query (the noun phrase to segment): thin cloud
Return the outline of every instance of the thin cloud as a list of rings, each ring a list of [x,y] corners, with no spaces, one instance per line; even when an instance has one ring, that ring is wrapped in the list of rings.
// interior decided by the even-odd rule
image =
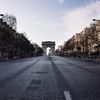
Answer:
[[[33,15],[32,18],[35,19],[37,17]]]
[[[59,0],[57,1],[61,4],[64,3],[64,0]]]
[[[66,32],[70,34],[71,35],[67,36],[68,38],[72,36],[74,34],[78,32],[81,32],[86,26],[90,24],[91,21],[92,23],[92,19],[96,18],[99,19],[100,19],[100,1],[96,0],[98,1],[92,2],[89,4],[85,6],[81,7],[71,10],[67,11],[63,13],[63,20],[66,28]]]

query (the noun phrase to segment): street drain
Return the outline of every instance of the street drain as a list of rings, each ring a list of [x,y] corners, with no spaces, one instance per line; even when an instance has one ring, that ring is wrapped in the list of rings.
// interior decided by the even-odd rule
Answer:
[[[38,74],[47,74],[49,72],[44,72],[36,71],[38,72],[33,72],[31,73]]]
[[[38,90],[40,86],[41,80],[32,80],[30,84],[27,89],[27,90],[38,91]]]
[[[41,80],[32,80],[30,84],[31,85],[39,85],[41,82]]]
[[[47,74],[49,72],[35,72],[38,74]]]
[[[30,86],[26,89],[29,90],[36,91],[40,88],[37,86]]]

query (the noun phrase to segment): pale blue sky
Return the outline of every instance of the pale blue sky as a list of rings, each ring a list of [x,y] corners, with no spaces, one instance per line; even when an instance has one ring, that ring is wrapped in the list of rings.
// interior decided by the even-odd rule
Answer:
[[[99,18],[100,20],[100,13],[99,15],[100,7],[100,0],[0,0],[0,13],[6,13],[15,15],[17,19],[17,31],[20,32],[26,32],[27,35],[29,39],[30,40],[39,44],[40,45],[42,41],[56,41],[57,45],[57,46],[63,44],[65,40],[66,41],[73,35],[78,32],[82,31],[86,25],[89,25],[91,21],[92,23],[92,18]]]

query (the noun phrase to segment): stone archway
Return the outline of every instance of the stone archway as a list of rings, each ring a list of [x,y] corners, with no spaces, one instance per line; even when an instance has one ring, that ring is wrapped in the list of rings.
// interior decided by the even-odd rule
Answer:
[[[55,42],[49,41],[44,41],[46,42],[42,42],[42,47],[44,51],[44,55],[48,54],[47,53],[47,48],[50,47],[50,55],[54,55],[55,47]]]

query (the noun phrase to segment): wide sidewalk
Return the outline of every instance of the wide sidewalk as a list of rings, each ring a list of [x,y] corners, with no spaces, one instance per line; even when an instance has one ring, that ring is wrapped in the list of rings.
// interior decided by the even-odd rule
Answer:
[[[87,59],[75,58],[65,57],[61,57],[64,58],[65,58],[67,62],[68,62],[83,69],[85,70],[85,69],[89,71],[93,71],[92,72],[100,75],[100,59],[99,61],[91,59]]]

